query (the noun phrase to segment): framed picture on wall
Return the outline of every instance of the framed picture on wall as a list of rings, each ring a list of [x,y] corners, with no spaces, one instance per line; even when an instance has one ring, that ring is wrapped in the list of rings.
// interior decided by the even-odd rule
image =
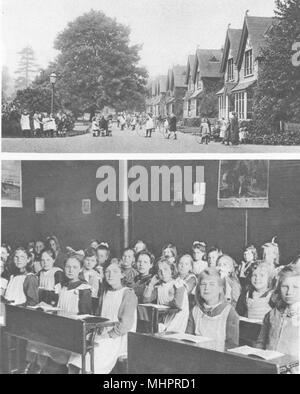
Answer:
[[[82,202],[82,214],[91,214],[91,200],[89,199],[83,199]]]
[[[226,160],[224,161],[220,161],[219,170],[218,195],[218,208],[269,208],[269,161],[265,160]]]
[[[4,160],[2,163],[1,189],[1,206],[3,207],[22,208],[23,204],[22,203],[22,174],[21,161],[17,161],[13,160],[8,161]]]

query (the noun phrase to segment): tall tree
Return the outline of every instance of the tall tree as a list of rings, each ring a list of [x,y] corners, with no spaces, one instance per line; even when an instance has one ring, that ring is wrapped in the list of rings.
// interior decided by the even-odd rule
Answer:
[[[140,46],[136,45],[130,45],[130,32],[129,28],[106,16],[101,12],[93,10],[79,17],[74,21],[68,24],[67,28],[58,36],[55,42],[55,48],[60,51],[55,70],[59,77],[56,86],[56,92],[61,95],[64,106],[76,112],[95,107],[101,109],[105,106],[110,106],[120,110],[137,108],[143,100],[147,76],[146,70],[138,66]],[[40,85],[48,82],[45,78],[41,77],[35,82]],[[54,70],[47,69],[44,74],[48,79],[49,72]]]
[[[254,98],[254,118],[257,128],[262,134],[271,133],[278,125],[279,121],[291,121],[300,122],[300,67],[295,67],[292,62],[293,49],[293,44],[300,39],[300,0],[276,0],[276,18],[270,30],[269,28],[266,44],[262,51],[263,58],[262,67],[259,77],[259,83]]]
[[[19,76],[16,80],[15,82],[15,86],[17,90],[26,89],[29,85],[32,80],[32,75],[37,73],[38,69],[38,66],[37,66],[33,49],[29,46],[28,46],[24,48],[18,53],[20,57],[18,68],[16,72]]]

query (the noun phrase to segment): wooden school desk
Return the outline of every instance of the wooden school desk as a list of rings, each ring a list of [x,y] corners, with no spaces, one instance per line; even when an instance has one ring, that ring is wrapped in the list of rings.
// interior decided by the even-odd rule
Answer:
[[[230,352],[219,352],[199,347],[197,344],[192,344],[177,340],[173,340],[150,334],[129,333],[128,340],[128,374],[141,374],[145,373],[150,374],[276,374],[288,372],[290,369],[299,365],[298,359],[288,356],[281,357],[277,359],[266,361],[251,357],[234,354]]]
[[[13,337],[17,338],[17,346],[16,350],[17,358],[17,371],[20,367],[19,363],[20,357],[19,351],[20,339],[32,341],[82,355],[82,373],[86,373],[86,368],[85,361],[87,352],[90,352],[91,366],[91,372],[94,373],[94,341],[96,333],[106,327],[112,327],[115,323],[103,318],[99,317],[94,322],[90,321],[78,320],[62,312],[46,312],[18,306],[14,306],[6,304],[6,324],[4,328],[4,333],[7,339],[8,347],[8,372],[13,373],[11,366],[12,362],[10,347],[11,349],[11,340]]]
[[[179,312],[179,309],[175,308],[170,308],[166,309],[165,307],[157,305],[147,304],[139,304],[138,307],[138,321],[143,321],[147,327],[147,334],[148,332],[152,334],[158,333],[158,325],[161,317],[171,313],[175,313]]]

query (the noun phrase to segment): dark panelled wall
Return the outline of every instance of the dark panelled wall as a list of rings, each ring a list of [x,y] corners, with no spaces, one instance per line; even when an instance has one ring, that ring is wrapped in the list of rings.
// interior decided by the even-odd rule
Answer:
[[[75,248],[83,248],[92,237],[109,241],[114,251],[119,253],[120,235],[120,220],[118,216],[119,204],[115,202],[99,203],[96,198],[96,188],[99,182],[96,178],[97,168],[103,164],[117,167],[117,162],[95,162],[87,161],[63,162],[59,161],[45,162],[35,162],[27,161],[22,163],[23,185],[23,209],[2,208],[2,240],[16,245],[25,244],[30,240],[55,234],[61,239],[63,246],[71,245]],[[148,242],[154,252],[158,255],[163,243],[174,242],[181,252],[189,250],[194,240],[204,240],[210,245],[218,244],[226,252],[239,260],[245,243],[245,209],[217,209],[217,183],[219,162],[215,161],[186,161],[182,162],[162,161],[140,162],[134,161],[130,165],[140,164],[149,169],[151,165],[203,165],[205,169],[205,180],[207,184],[206,204],[203,211],[195,214],[185,213],[183,204],[173,206],[169,203],[158,203],[140,202],[131,204],[131,240],[141,238]],[[259,246],[277,234],[284,264],[294,255],[300,252],[300,161],[272,161],[270,165],[270,209],[248,209],[248,240]],[[42,215],[34,214],[34,197],[46,197],[46,212]],[[89,197],[92,201],[92,215],[81,214],[81,201]]]

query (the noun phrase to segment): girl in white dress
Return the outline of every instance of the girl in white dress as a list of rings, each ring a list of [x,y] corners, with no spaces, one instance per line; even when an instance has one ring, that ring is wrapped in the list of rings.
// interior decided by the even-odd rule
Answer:
[[[13,261],[16,268],[16,273],[10,277],[4,296],[4,299],[8,302],[14,305],[26,305],[33,306],[39,303],[38,291],[38,280],[36,276],[32,273],[31,273],[29,268],[30,262],[30,257],[27,251],[23,248],[18,248],[14,254]]]
[[[225,282],[215,268],[209,268],[200,274],[196,290],[195,299],[196,303],[190,315],[187,329],[187,333],[194,335],[204,336],[212,339],[213,343],[209,345],[212,350],[223,351],[229,348],[237,347],[239,343],[239,318],[233,307],[224,300],[224,294]]]
[[[102,333],[96,337],[95,342],[94,358],[95,364],[95,374],[107,374],[111,372],[120,356],[127,356],[127,336],[128,332],[135,332],[137,321],[137,298],[133,290],[123,286],[122,283],[123,274],[120,266],[116,261],[107,264],[104,272],[103,293],[100,299],[99,310],[97,314],[112,321],[117,322],[115,326],[104,329]],[[77,372],[81,367],[81,355],[73,354],[69,361],[69,369],[71,373]],[[86,357],[86,367],[89,368],[90,362],[89,357]]]
[[[177,275],[176,265],[168,260],[162,258],[158,263],[158,275],[153,276],[149,284],[145,289],[143,302],[146,303],[156,302],[157,304],[169,306],[180,310],[176,313],[170,313],[165,315],[159,327],[159,331],[166,331],[185,332],[187,325],[189,313],[189,309],[188,292],[185,284],[183,280],[179,278],[176,279]]]
[[[92,311],[91,288],[87,283],[79,279],[79,274],[81,270],[81,260],[76,256],[72,256],[67,259],[64,272],[65,276],[63,283],[57,286],[58,298],[57,307],[61,309],[62,313],[77,315],[90,314]],[[70,357],[71,352],[45,345],[43,345],[32,341],[28,344],[27,351],[27,364],[24,373],[27,374],[33,369],[39,374],[45,369],[47,370],[48,358],[57,365],[57,369],[66,365]]]
[[[199,275],[204,269],[208,268],[207,258],[206,253],[206,244],[203,242],[195,241],[192,246],[193,256],[194,261],[193,264],[193,272],[195,275]]]

